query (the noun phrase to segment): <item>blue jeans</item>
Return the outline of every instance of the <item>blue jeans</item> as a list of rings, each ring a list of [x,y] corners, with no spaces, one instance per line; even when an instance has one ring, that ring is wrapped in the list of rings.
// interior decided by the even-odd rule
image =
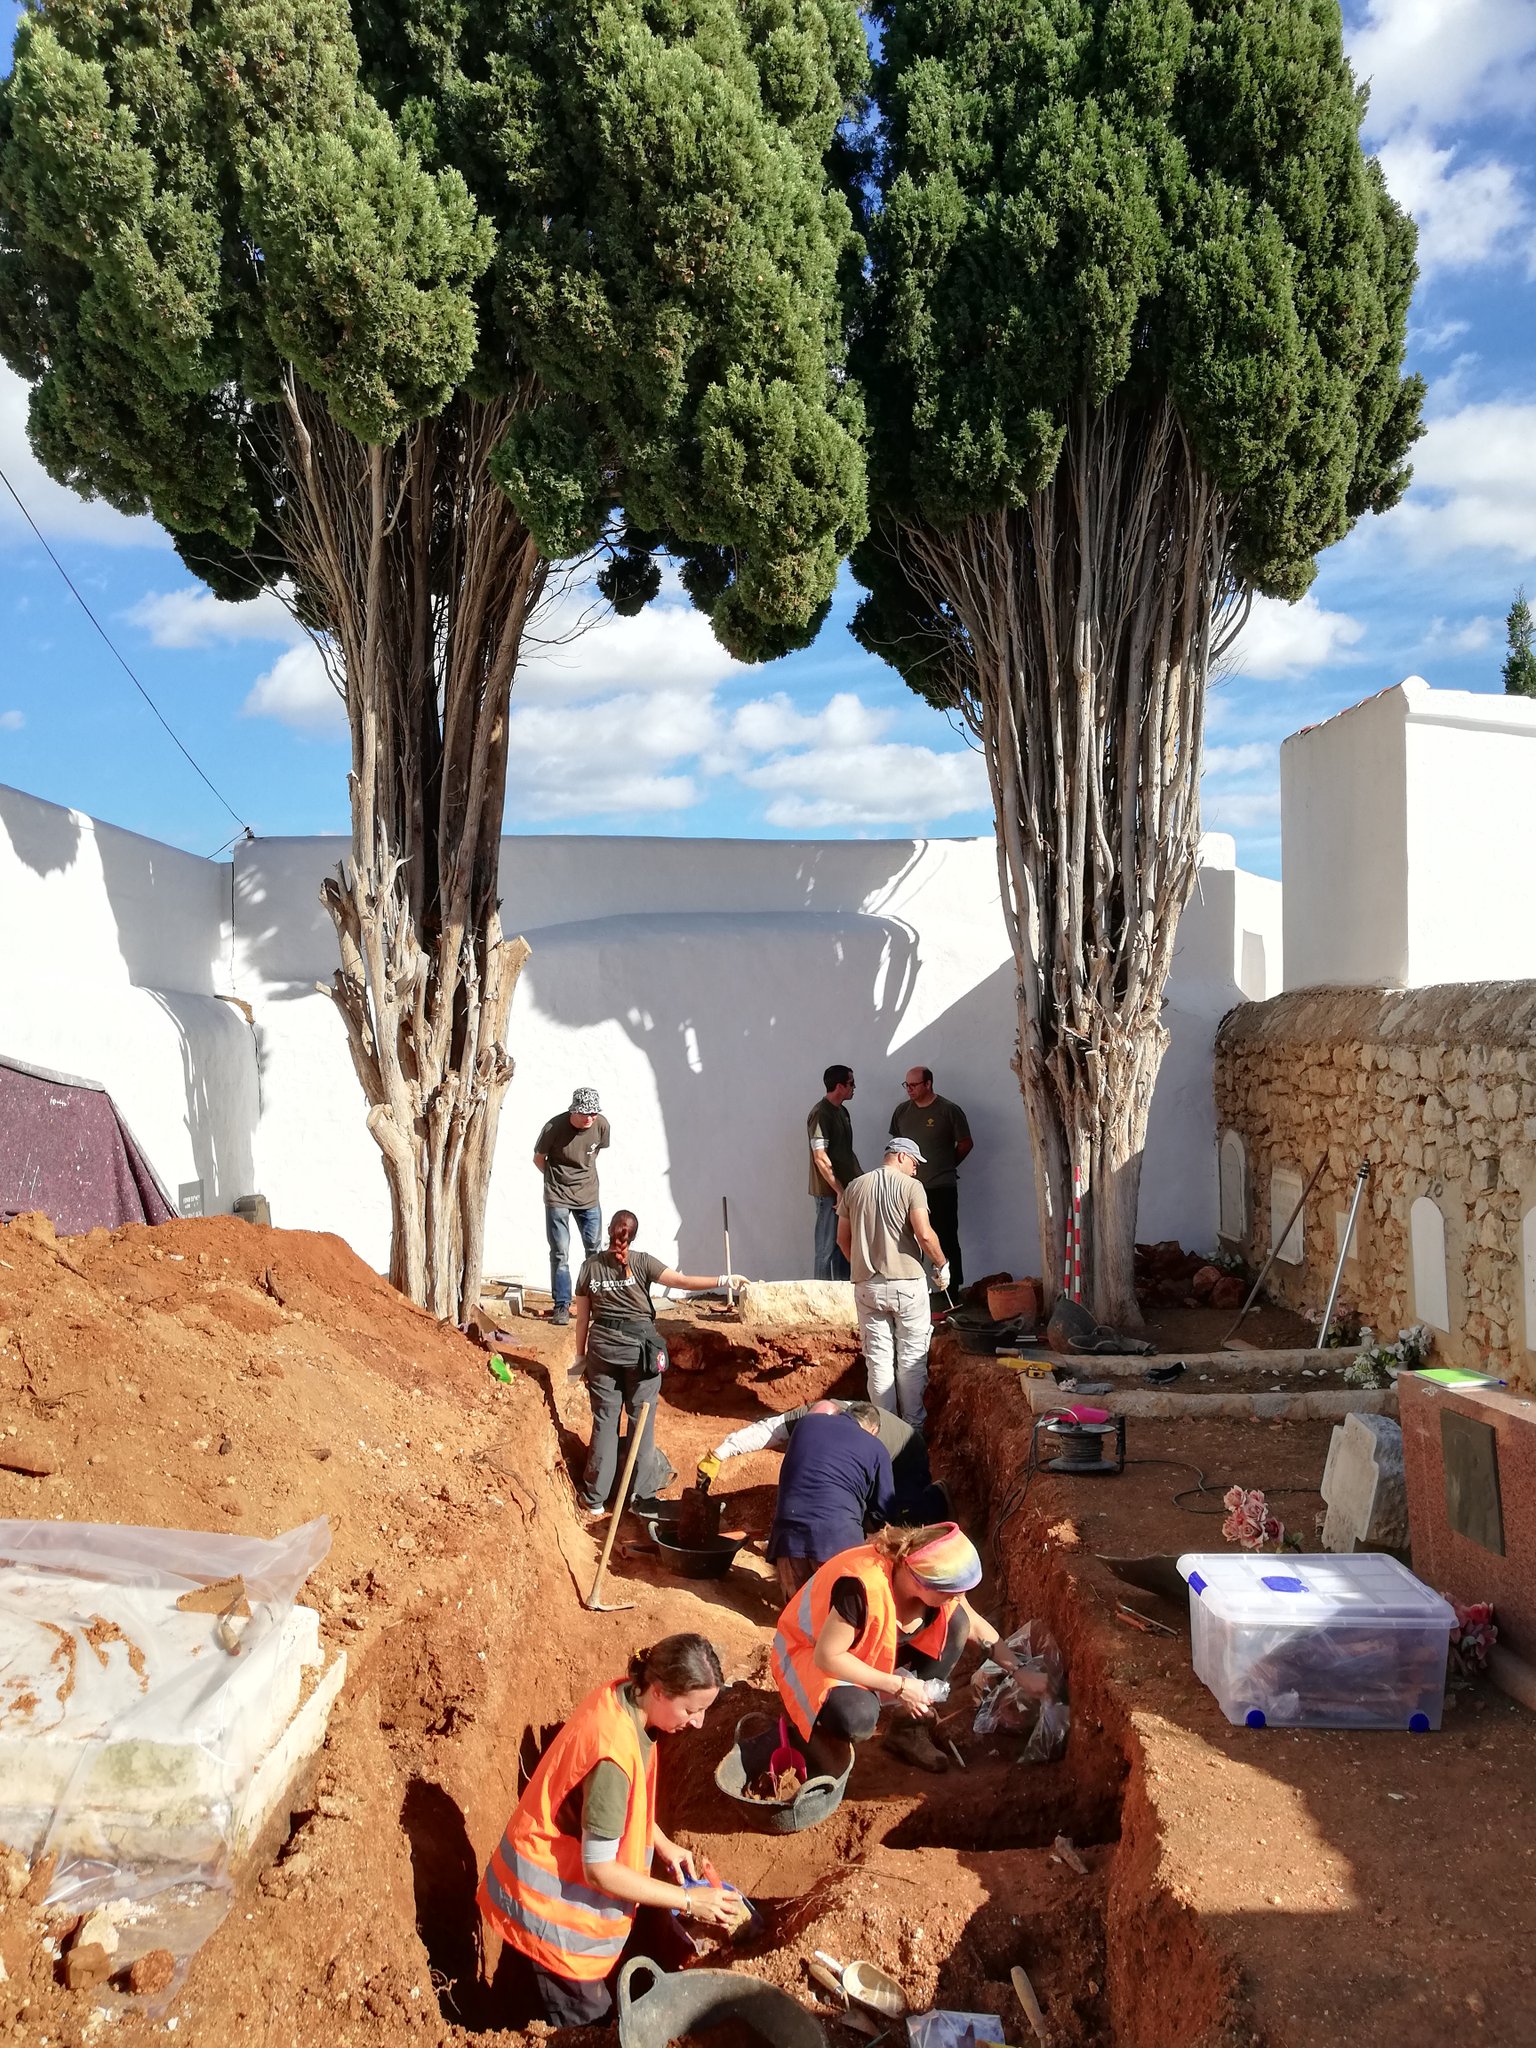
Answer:
[[[815,1197],[814,1278],[821,1280],[847,1280],[851,1277],[849,1263],[837,1246],[837,1197],[829,1194]]]
[[[546,1232],[550,1255],[551,1291],[556,1312],[568,1312],[572,1296],[572,1282],[568,1258],[569,1224],[573,1217],[580,1234],[585,1254],[589,1257],[597,1253],[601,1245],[601,1209],[599,1204],[574,1208],[546,1203]]]

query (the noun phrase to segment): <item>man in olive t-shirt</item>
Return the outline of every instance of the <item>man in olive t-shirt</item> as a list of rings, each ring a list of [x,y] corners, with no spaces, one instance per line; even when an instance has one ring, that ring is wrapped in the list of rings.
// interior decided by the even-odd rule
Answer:
[[[889,1133],[913,1140],[924,1154],[924,1163],[918,1167],[918,1177],[927,1195],[931,1220],[951,1270],[951,1286],[957,1293],[965,1282],[958,1228],[958,1168],[974,1147],[964,1109],[934,1091],[932,1071],[924,1067],[909,1068],[904,1081],[905,1099],[892,1113]]]
[[[913,1140],[897,1137],[888,1139],[881,1167],[850,1182],[838,1204],[838,1244],[850,1261],[870,1400],[882,1409],[895,1411],[915,1429],[922,1429],[932,1323],[922,1256],[933,1262],[937,1286],[947,1287],[949,1276],[942,1249],[930,1223],[925,1192],[915,1176],[924,1156]]]
[[[577,1088],[573,1094],[570,1109],[548,1120],[536,1141],[533,1163],[543,1176],[547,1242],[549,1246],[554,1323],[563,1325],[569,1321],[572,1286],[569,1262],[569,1224],[575,1219],[587,1258],[599,1250],[601,1243],[601,1214],[596,1155],[610,1143],[609,1121],[600,1113],[598,1092],[591,1088]]]
[[[851,1067],[836,1063],[824,1071],[824,1094],[806,1118],[810,1156],[809,1191],[816,1204],[813,1275],[817,1279],[848,1280],[850,1269],[837,1241],[837,1202],[845,1187],[862,1171],[853,1148],[851,1116],[846,1106],[856,1089]]]

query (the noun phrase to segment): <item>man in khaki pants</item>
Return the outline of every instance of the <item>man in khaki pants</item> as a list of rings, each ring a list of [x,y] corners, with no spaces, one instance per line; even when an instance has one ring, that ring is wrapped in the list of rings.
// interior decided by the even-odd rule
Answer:
[[[926,1193],[915,1175],[924,1157],[913,1139],[888,1138],[881,1166],[850,1181],[838,1203],[838,1245],[850,1264],[871,1401],[920,1430],[925,1419],[924,1400],[932,1325],[922,1255],[933,1263],[936,1287],[947,1288],[950,1273],[929,1218]]]

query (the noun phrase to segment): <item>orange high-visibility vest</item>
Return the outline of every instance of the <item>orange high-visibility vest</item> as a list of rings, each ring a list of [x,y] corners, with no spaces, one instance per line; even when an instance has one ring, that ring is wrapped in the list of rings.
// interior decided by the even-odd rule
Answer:
[[[892,1584],[893,1565],[867,1543],[845,1551],[822,1565],[781,1613],[772,1647],[771,1664],[784,1705],[802,1736],[809,1737],[819,1711],[835,1685],[850,1682],[833,1679],[815,1665],[815,1646],[832,1609],[832,1595],[838,1579],[856,1578],[865,1589],[866,1623],[850,1648],[850,1654],[885,1674],[895,1672],[898,1647],[903,1643],[930,1656],[941,1654],[957,1597],[941,1598],[935,1618],[912,1636],[901,1636]]]
[[[500,1936],[544,1971],[572,1980],[593,1982],[606,1976],[619,1960],[631,1931],[635,1908],[585,1882],[579,1837],[560,1833],[556,1820],[563,1802],[601,1760],[617,1762],[630,1781],[630,1800],[616,1860],[627,1868],[646,1874],[652,1859],[656,1795],[656,1751],[645,1758],[632,1714],[621,1695],[625,1680],[605,1684],[580,1704],[541,1759],[484,1873],[476,1900],[482,1913]]]

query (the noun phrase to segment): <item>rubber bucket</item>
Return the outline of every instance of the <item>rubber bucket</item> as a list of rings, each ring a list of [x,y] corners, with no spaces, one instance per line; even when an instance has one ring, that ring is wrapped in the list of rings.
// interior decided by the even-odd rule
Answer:
[[[987,1303],[988,1311],[994,1323],[1004,1323],[1025,1317],[1037,1321],[1040,1311],[1040,1293],[1032,1278],[1020,1281],[993,1283],[987,1290]]]
[[[617,1985],[619,2048],[666,2048],[677,2036],[737,2019],[759,2034],[765,2048],[829,2048],[821,2024],[788,1994],[758,1978],[734,1972],[692,1969],[680,1974],[665,1974],[646,1958],[637,1955],[622,1968]],[[636,1997],[636,1979],[649,1976],[651,1987]]]
[[[738,1722],[732,1746],[716,1768],[715,1781],[720,1791],[754,1816],[766,1831],[778,1833],[801,1832],[829,1818],[841,1804],[852,1768],[853,1758],[840,1777],[819,1776],[808,1779],[790,1801],[764,1801],[747,1797],[747,1771],[740,1744],[753,1723],[759,1733],[770,1724],[762,1716],[748,1715]]]

